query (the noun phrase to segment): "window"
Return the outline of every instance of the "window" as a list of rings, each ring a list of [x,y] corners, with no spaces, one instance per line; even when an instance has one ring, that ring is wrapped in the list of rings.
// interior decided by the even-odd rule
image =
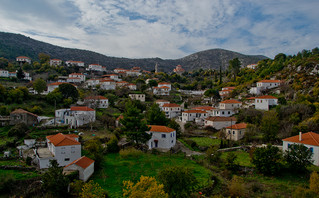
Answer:
[[[173,141],[172,139],[171,143],[175,142]]]
[[[173,137],[173,134],[171,132],[170,137]]]
[[[228,114],[230,114],[230,111],[228,111]]]
[[[162,134],[162,138],[166,138],[166,134]]]
[[[65,158],[65,161],[70,161],[70,158]]]
[[[224,112],[221,113],[224,115]]]
[[[233,134],[235,134],[235,131],[233,131]]]

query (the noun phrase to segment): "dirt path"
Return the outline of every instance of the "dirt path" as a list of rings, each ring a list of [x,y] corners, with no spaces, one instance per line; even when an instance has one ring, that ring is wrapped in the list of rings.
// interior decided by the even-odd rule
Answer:
[[[197,155],[204,155],[204,153],[199,152],[190,150],[190,149],[185,146],[179,141],[176,142],[176,143],[181,149],[181,151],[186,153],[186,156]]]

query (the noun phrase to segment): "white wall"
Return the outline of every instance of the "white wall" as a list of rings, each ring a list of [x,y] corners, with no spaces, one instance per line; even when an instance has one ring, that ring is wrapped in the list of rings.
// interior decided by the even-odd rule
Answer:
[[[314,160],[313,164],[317,166],[319,166],[319,148],[318,146],[303,144],[305,146],[310,149],[311,148],[313,148],[313,154],[312,159]],[[283,151],[289,150],[288,149],[288,145],[297,144],[298,144],[298,143],[283,141]]]
[[[55,158],[60,166],[65,166],[69,164],[75,160],[80,158],[81,156],[81,145],[72,145],[68,146],[61,146],[55,147],[55,154],[54,152]],[[69,158],[69,160],[65,159],[68,158]],[[54,148],[54,145],[53,146]]]
[[[213,121],[205,120],[205,126],[211,126],[218,130],[219,130],[226,127],[230,126],[236,123],[236,120],[232,121]]]
[[[148,134],[152,133],[152,137],[151,138],[147,143],[149,149],[156,148],[160,148],[169,149],[175,145],[176,143],[176,131],[174,131],[169,133],[161,132],[147,132]],[[155,148],[156,144],[154,140],[158,140],[158,144],[157,147],[156,146]],[[162,135],[164,135],[167,137],[162,137]]]

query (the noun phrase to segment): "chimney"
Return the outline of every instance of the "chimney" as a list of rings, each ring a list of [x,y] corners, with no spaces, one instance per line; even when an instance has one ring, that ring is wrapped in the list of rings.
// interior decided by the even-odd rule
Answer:
[[[299,141],[302,141],[302,132],[299,132]]]

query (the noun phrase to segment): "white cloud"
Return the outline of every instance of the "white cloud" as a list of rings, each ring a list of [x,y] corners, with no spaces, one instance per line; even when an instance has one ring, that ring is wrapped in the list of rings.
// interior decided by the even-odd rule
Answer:
[[[110,56],[129,57],[146,57],[179,58],[193,52],[214,48],[223,48],[249,54],[262,54],[272,57],[278,53],[296,53],[304,48],[309,49],[319,45],[317,38],[319,33],[318,20],[319,15],[316,9],[319,7],[319,2],[312,0],[301,1],[279,0],[260,1],[190,0],[183,1],[173,0],[159,0],[155,1],[139,0],[107,0],[103,1],[81,0],[30,0],[25,9],[19,9],[19,12],[15,12],[16,5],[20,2],[6,1],[0,8],[0,31],[23,33],[36,39],[66,47],[75,47],[99,52]]]

